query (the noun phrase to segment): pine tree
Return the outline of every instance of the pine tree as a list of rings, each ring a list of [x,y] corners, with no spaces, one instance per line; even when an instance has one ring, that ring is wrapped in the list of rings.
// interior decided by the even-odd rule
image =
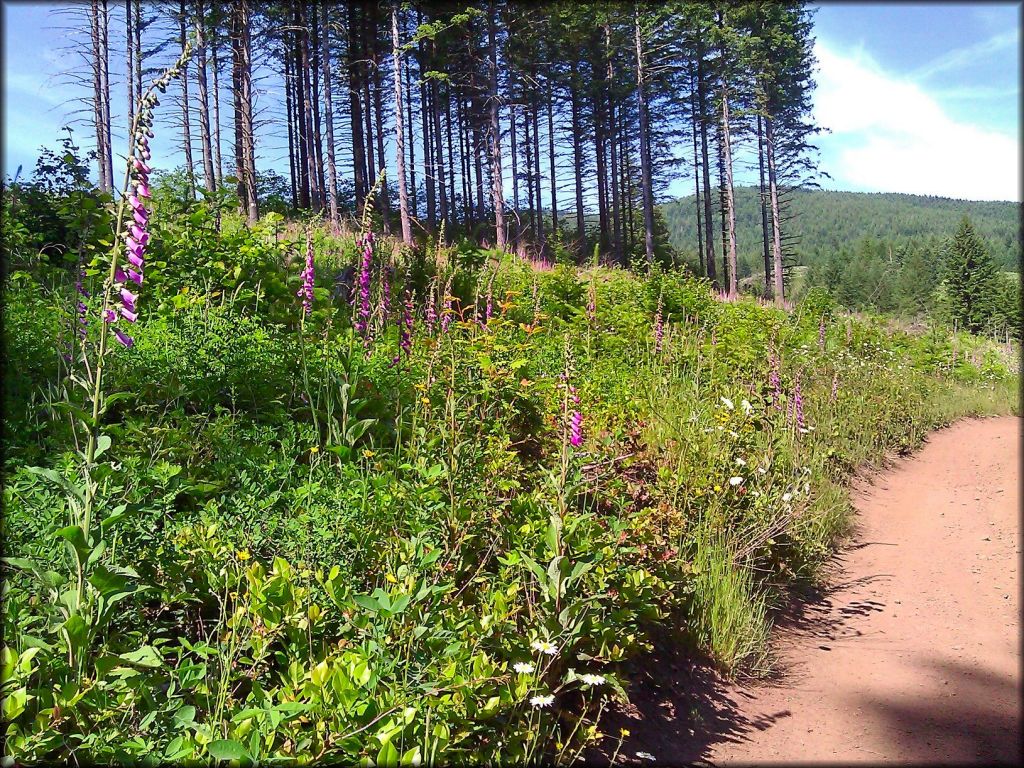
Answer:
[[[986,330],[994,316],[998,297],[999,277],[997,267],[976,233],[974,227],[969,218],[964,216],[950,244],[946,259],[945,287],[950,301],[952,318],[958,326],[973,333],[977,333]]]

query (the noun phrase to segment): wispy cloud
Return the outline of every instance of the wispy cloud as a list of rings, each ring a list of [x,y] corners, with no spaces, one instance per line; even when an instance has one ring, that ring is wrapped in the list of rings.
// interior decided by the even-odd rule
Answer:
[[[988,56],[1008,50],[1017,48],[1019,44],[1019,31],[1015,28],[994,35],[987,39],[969,46],[955,49],[929,62],[911,73],[910,78],[917,81],[925,80],[937,74],[953,70],[958,70]]]
[[[858,189],[915,193],[970,199],[1019,200],[1019,148],[1017,137],[951,118],[922,86],[908,78],[890,75],[863,53],[844,54],[819,39],[815,48],[820,68],[814,106],[817,123],[831,130],[831,135],[821,138],[824,168],[839,184]]]

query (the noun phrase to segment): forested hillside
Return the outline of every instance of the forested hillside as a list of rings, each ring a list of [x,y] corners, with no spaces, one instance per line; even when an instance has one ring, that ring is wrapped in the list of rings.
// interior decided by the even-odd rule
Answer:
[[[878,239],[895,250],[913,244],[922,244],[953,235],[963,215],[968,215],[991,256],[1002,269],[1018,271],[1020,259],[1020,204],[1011,202],[971,201],[893,193],[864,193],[817,190],[793,190],[788,193],[791,220],[790,231],[794,238],[788,247],[797,264],[819,264],[832,254],[864,238]],[[736,187],[737,244],[741,276],[763,271],[761,212],[757,187]],[[696,254],[697,241],[694,199],[693,195],[662,205],[673,246],[684,254]]]

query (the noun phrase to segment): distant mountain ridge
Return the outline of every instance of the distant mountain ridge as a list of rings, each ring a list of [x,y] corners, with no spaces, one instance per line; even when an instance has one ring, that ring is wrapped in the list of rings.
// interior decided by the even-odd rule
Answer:
[[[820,262],[831,253],[867,237],[883,240],[897,247],[902,243],[945,238],[952,235],[964,213],[969,216],[996,262],[1005,270],[1019,271],[1021,258],[1021,204],[1014,202],[973,201],[898,193],[871,193],[818,190],[792,190],[789,211],[797,216],[789,224],[788,233],[800,236],[793,248],[798,263],[810,265]],[[737,241],[739,257],[757,271],[763,262],[759,192],[756,187],[736,187]],[[697,253],[695,198],[691,195],[662,205],[672,244],[683,253]],[[721,225],[716,211],[714,227],[720,252]]]

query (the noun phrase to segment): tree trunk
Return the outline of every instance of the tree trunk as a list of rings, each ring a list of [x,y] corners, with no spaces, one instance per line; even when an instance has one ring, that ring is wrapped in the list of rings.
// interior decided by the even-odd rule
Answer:
[[[451,91],[446,92],[445,107],[445,126],[448,160],[447,166],[448,170],[447,176],[449,185],[449,193],[448,198],[450,209],[450,214],[449,223],[454,223],[457,216],[456,204],[455,181],[455,160],[452,131],[451,106]],[[441,186],[445,181],[441,179]]]
[[[557,237],[558,229],[558,216],[555,149],[552,90],[551,79],[547,78],[547,107],[548,143],[550,182],[550,191],[552,214],[552,231]]]
[[[409,156],[408,169],[410,177],[409,190],[411,197],[411,216],[414,218],[418,217],[418,193],[416,177],[415,132],[413,103],[411,85],[411,66],[407,64],[404,69],[405,102],[407,113],[407,127],[408,133],[406,138],[409,150]],[[421,104],[421,123],[424,116]]]
[[[584,249],[586,245],[582,177],[583,167],[580,114],[577,92],[577,67],[575,57],[571,62],[571,76],[569,94],[570,98],[574,162],[577,232],[580,248]]]
[[[129,148],[129,156],[134,158],[135,150],[135,145],[131,135],[134,124],[135,112],[133,50],[133,12],[131,0],[127,0],[125,12],[126,28],[126,63],[127,129]]]
[[[765,118],[765,132],[767,159],[773,241],[774,291],[776,304],[781,306],[784,301],[784,280],[781,239],[780,214],[775,157],[773,123],[772,118]]]
[[[723,80],[722,93],[722,123],[723,157],[725,173],[724,185],[725,193],[724,199],[728,240],[728,298],[735,298],[737,294],[736,218],[734,204],[733,172],[732,163],[728,95],[727,84]]]
[[[304,22],[307,28],[307,39],[310,47],[309,54],[310,67],[309,72],[313,110],[312,114],[313,132],[313,144],[315,149],[317,185],[319,196],[319,205],[321,209],[327,207],[326,196],[326,189],[325,166],[323,148],[323,133],[320,109],[320,78],[321,70],[320,63],[322,55],[320,50],[321,44],[320,36],[319,5],[314,3],[304,15]]]
[[[697,125],[698,115],[696,93],[696,86],[694,68],[691,61],[689,68],[691,95],[690,99],[693,158],[696,212],[696,224],[698,243],[698,263],[700,267],[700,271],[706,275],[706,268],[704,260],[704,254],[701,201],[700,176],[701,171],[698,147],[698,132]]]
[[[183,145],[188,193],[191,199],[195,199],[194,162],[192,152],[190,122],[190,102],[188,82],[188,61],[182,67],[180,80],[182,91]],[[186,45],[186,5],[185,0],[180,0],[179,9],[179,42],[183,53]]]
[[[517,245],[521,235],[520,228],[518,223],[519,211],[519,185],[517,151],[516,120],[515,116],[516,108],[516,104],[511,104],[509,109],[510,131],[510,152],[512,167],[513,199],[513,209],[517,222],[514,228],[514,234],[511,238]]]
[[[610,25],[606,22],[604,26],[605,38],[605,53],[607,61],[607,79],[606,84],[608,100],[608,114],[610,161],[610,173],[612,204],[612,251],[613,257],[617,263],[625,265],[621,239],[621,223],[618,172],[617,125],[613,90],[615,82],[614,72],[611,55],[610,36]]]
[[[312,205],[311,164],[309,153],[309,146],[307,113],[308,105],[302,73],[301,48],[302,23],[298,0],[293,0],[292,4],[294,28],[291,37],[291,61],[293,104],[295,123],[295,134],[297,149],[296,166],[298,173],[298,192],[299,206],[304,209],[310,209]]]
[[[239,184],[239,199],[250,225],[258,221],[258,200],[256,188],[254,138],[252,109],[251,73],[250,7],[249,0],[237,0],[232,10],[233,30],[233,76],[236,80],[236,134],[238,146],[236,150]]]
[[[223,168],[221,146],[221,132],[219,86],[219,73],[218,50],[219,46],[218,25],[218,5],[215,1],[211,7],[213,23],[211,29],[212,104],[213,108],[212,145],[214,156],[215,178],[216,189],[221,189],[223,182]],[[142,0],[136,0],[138,4]]]
[[[603,99],[599,87],[593,92],[593,119],[597,185],[598,211],[598,242],[600,251],[607,252],[609,241],[608,209],[606,193],[606,179],[607,175],[604,131],[603,130]]]
[[[306,164],[309,180],[311,209],[315,214],[323,210],[318,180],[314,125],[314,95],[312,91],[310,77],[311,68],[310,45],[310,28],[307,22],[305,3],[301,0],[298,4],[301,31],[299,35],[300,71],[300,86],[304,103],[303,114],[304,123]]]
[[[456,126],[459,136],[460,174],[462,178],[464,217],[464,227],[467,231],[473,226],[473,204],[471,192],[470,164],[469,151],[469,139],[464,116],[466,110],[460,93],[457,100],[456,121]]]
[[[320,18],[322,27],[321,36],[323,81],[324,85],[324,113],[327,144],[327,198],[330,220],[333,230],[337,230],[339,222],[338,195],[332,92],[332,75],[330,55],[331,42],[330,35],[330,4],[325,4],[320,11]]]
[[[704,191],[704,226],[705,230],[704,245],[706,250],[705,259],[706,273],[714,288],[718,289],[716,262],[716,254],[714,246],[709,154],[707,123],[706,117],[707,113],[703,55],[701,52],[697,66],[697,89],[699,113],[699,124],[701,141],[702,171]]]
[[[399,41],[398,16],[398,10],[397,5],[392,5],[391,14],[391,22],[393,54],[393,77],[394,83],[396,152],[397,178],[402,235],[404,244],[411,246],[413,241],[406,186],[405,159],[404,146],[405,138],[403,120],[401,57]]]
[[[376,36],[378,16],[376,4],[371,4],[372,15],[369,27],[372,44],[371,57],[373,88],[373,98],[377,152],[377,160],[384,178],[380,186],[380,199],[383,230],[386,235],[391,233],[391,205],[389,183],[386,171],[386,156],[384,144],[383,107],[383,85],[380,74],[379,42]]]
[[[105,192],[111,191],[107,184],[105,137],[103,124],[102,91],[100,28],[100,9],[98,0],[92,0],[90,8],[90,31],[92,55],[93,83],[93,116],[96,133],[96,148],[99,188]]]
[[[199,105],[199,116],[204,174],[204,185],[207,192],[212,193],[215,188],[215,182],[211,140],[209,112],[209,101],[207,87],[207,67],[205,27],[206,23],[205,14],[204,0],[197,0],[195,9],[196,49],[197,63],[196,70]]]
[[[300,174],[297,152],[296,129],[296,111],[294,95],[294,81],[292,57],[286,48],[283,57],[287,128],[289,155],[288,154],[291,196],[293,209],[299,209],[299,186],[297,178]]]
[[[109,74],[109,9],[107,0],[101,0],[101,9],[100,26],[103,102],[103,122],[105,137],[107,187],[110,191],[114,191],[113,160],[111,129],[112,125],[111,114],[111,104]]]
[[[532,123],[533,131],[533,156],[536,201],[537,205],[537,237],[539,249],[543,254],[546,250],[546,245],[542,206],[541,183],[539,118],[539,94],[534,90],[533,95]]]
[[[639,146],[641,162],[641,176],[643,211],[645,234],[645,248],[648,270],[653,266],[654,256],[654,240],[653,195],[651,177],[650,142],[646,96],[644,90],[644,66],[639,14],[639,9],[635,7],[634,12],[637,71],[637,89],[639,109]]]
[[[497,50],[495,26],[495,8],[492,0],[488,24],[488,37],[490,70],[489,74],[490,130],[490,141],[492,170],[492,200],[495,212],[496,248],[504,252],[506,245],[502,167],[501,134],[500,130],[498,94]]]
[[[530,215],[530,234],[535,243],[540,239],[537,233],[537,210],[539,205],[535,204],[534,188],[534,178],[530,137],[530,130],[531,124],[528,107],[524,105],[523,134],[524,165],[528,198],[528,208]]]
[[[424,169],[423,173],[425,186],[426,212],[428,231],[432,232],[436,231],[437,222],[436,201],[436,190],[435,183],[439,181],[443,184],[443,179],[438,181],[433,163],[434,145],[431,135],[433,127],[433,114],[437,109],[437,105],[431,97],[433,93],[433,83],[431,82],[429,91],[427,82],[421,78],[420,87],[420,96],[423,127],[422,137],[423,143]],[[429,70],[431,65],[427,58],[427,44],[421,40],[419,46],[420,67],[421,72]]]
[[[440,105],[442,101],[439,94],[440,86],[435,82],[431,82],[432,99],[431,97],[432,108],[430,114],[432,123],[430,135],[433,142],[432,149],[433,165],[436,176],[436,188],[439,216],[439,221],[445,221],[449,218],[448,207],[448,197],[445,186],[446,167],[444,161],[440,117],[441,109]]]
[[[769,228],[765,182],[764,148],[762,118],[758,113],[757,122],[759,180],[759,195],[761,215],[764,274],[765,293],[766,297],[771,292],[771,258],[769,252]]]
[[[357,5],[353,3],[348,6],[348,38],[347,63],[349,83],[349,102],[350,124],[352,136],[353,174],[356,209],[357,216],[362,216],[366,196],[368,192],[366,159],[364,153],[364,138],[362,132],[360,93],[360,73],[358,61],[358,48]]]

